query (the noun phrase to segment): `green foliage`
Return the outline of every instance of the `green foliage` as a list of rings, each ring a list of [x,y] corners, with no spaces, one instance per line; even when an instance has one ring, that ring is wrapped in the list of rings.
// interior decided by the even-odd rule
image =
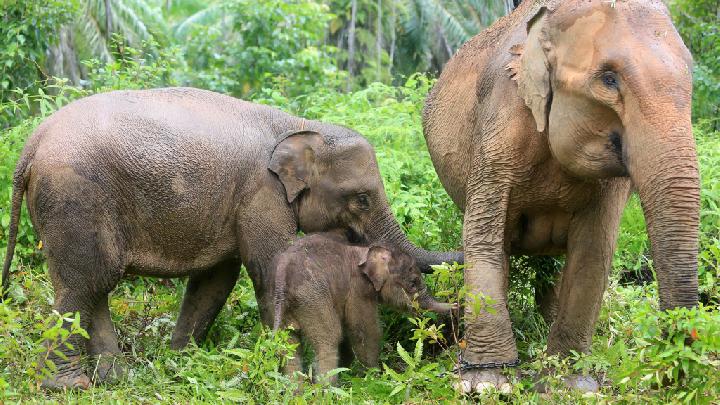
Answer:
[[[45,50],[56,40],[54,33],[59,26],[69,21],[74,10],[73,3],[60,0],[4,0],[0,6],[0,104],[17,99],[15,89],[19,88],[29,92],[35,92],[39,85],[38,80],[48,79],[44,73]],[[0,128],[4,128],[18,121],[19,116],[10,116],[0,113]]]
[[[294,96],[306,93],[316,88],[320,82],[326,87],[338,79],[338,72],[333,62],[333,48],[323,44],[324,28],[333,17],[325,4],[312,0],[296,0],[292,1],[272,0],[255,1],[243,0],[234,0],[215,6],[216,12],[208,25],[200,25],[194,22],[187,23],[179,33],[187,33],[186,55],[190,65],[188,80],[203,87],[240,96],[246,96],[262,88],[273,87]]]
[[[693,55],[695,62],[693,73],[694,77],[693,114],[693,119],[714,119],[714,129],[720,129],[720,121],[717,117],[720,113],[720,25],[718,21],[720,14],[720,3],[716,0],[671,0],[669,4],[674,22],[685,43]]]
[[[720,373],[717,372],[720,367],[720,314],[707,307],[702,306],[691,309],[682,308],[662,313],[646,303],[633,313],[633,323],[638,326],[631,339],[630,345],[621,340],[618,344],[622,350],[618,350],[619,366],[611,369],[610,377],[622,391],[634,390],[642,392],[655,391],[670,399],[680,400],[685,403],[709,403],[720,396]]]

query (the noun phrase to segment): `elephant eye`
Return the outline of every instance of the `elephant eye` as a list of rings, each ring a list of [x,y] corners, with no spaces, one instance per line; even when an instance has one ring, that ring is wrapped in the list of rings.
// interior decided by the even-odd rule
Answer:
[[[607,71],[602,74],[601,79],[604,85],[611,88],[617,88],[618,84],[617,75],[613,72]]]
[[[367,194],[363,193],[357,195],[356,200],[359,207],[364,210],[368,210],[369,208],[369,198]]]

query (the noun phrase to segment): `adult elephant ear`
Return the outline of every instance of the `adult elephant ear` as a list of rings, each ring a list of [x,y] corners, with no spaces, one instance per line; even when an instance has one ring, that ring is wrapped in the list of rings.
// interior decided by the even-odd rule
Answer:
[[[550,50],[550,42],[547,35],[546,23],[548,11],[546,7],[541,7],[537,13],[530,19],[527,25],[528,34],[524,45],[514,45],[509,52],[520,56],[508,64],[507,69],[511,71],[511,78],[517,81],[518,87],[518,93],[524,100],[526,105],[530,108],[537,127],[538,132],[542,132],[546,129],[549,111],[549,103],[551,99],[550,68],[548,57]]]
[[[280,136],[280,140],[273,151],[268,169],[277,175],[285,189],[288,203],[292,203],[302,191],[308,188],[312,178],[317,176],[317,156],[321,146],[325,144],[322,135],[314,131],[302,130],[288,131]]]

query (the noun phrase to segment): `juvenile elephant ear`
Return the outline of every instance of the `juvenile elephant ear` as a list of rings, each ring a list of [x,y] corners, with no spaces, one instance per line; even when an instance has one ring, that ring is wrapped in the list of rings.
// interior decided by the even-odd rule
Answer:
[[[376,291],[380,291],[382,288],[389,274],[389,265],[392,253],[386,248],[379,246],[373,246],[368,249],[366,257],[360,261],[359,265],[362,269],[363,273],[368,277]]]
[[[537,13],[528,23],[527,27],[528,33],[526,41],[523,45],[515,45],[509,51],[515,55],[519,55],[519,59],[514,59],[506,68],[511,71],[511,78],[517,81],[519,94],[524,100],[526,105],[530,108],[537,127],[537,132],[544,132],[547,123],[549,110],[548,103],[551,97],[550,74],[550,66],[547,54],[550,48],[550,44],[546,32],[547,8],[542,6]]]
[[[302,191],[308,188],[311,177],[315,175],[317,171],[316,162],[317,154],[320,147],[324,142],[322,135],[313,131],[302,130],[288,132],[280,136],[281,140],[273,151],[268,169],[277,175],[284,187],[288,203],[292,203]]]

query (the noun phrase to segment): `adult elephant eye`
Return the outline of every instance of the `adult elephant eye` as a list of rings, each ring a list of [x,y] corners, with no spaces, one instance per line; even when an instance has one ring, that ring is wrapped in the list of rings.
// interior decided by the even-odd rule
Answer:
[[[618,84],[617,75],[613,72],[604,72],[601,77],[601,79],[604,85],[611,88],[617,88]]]

